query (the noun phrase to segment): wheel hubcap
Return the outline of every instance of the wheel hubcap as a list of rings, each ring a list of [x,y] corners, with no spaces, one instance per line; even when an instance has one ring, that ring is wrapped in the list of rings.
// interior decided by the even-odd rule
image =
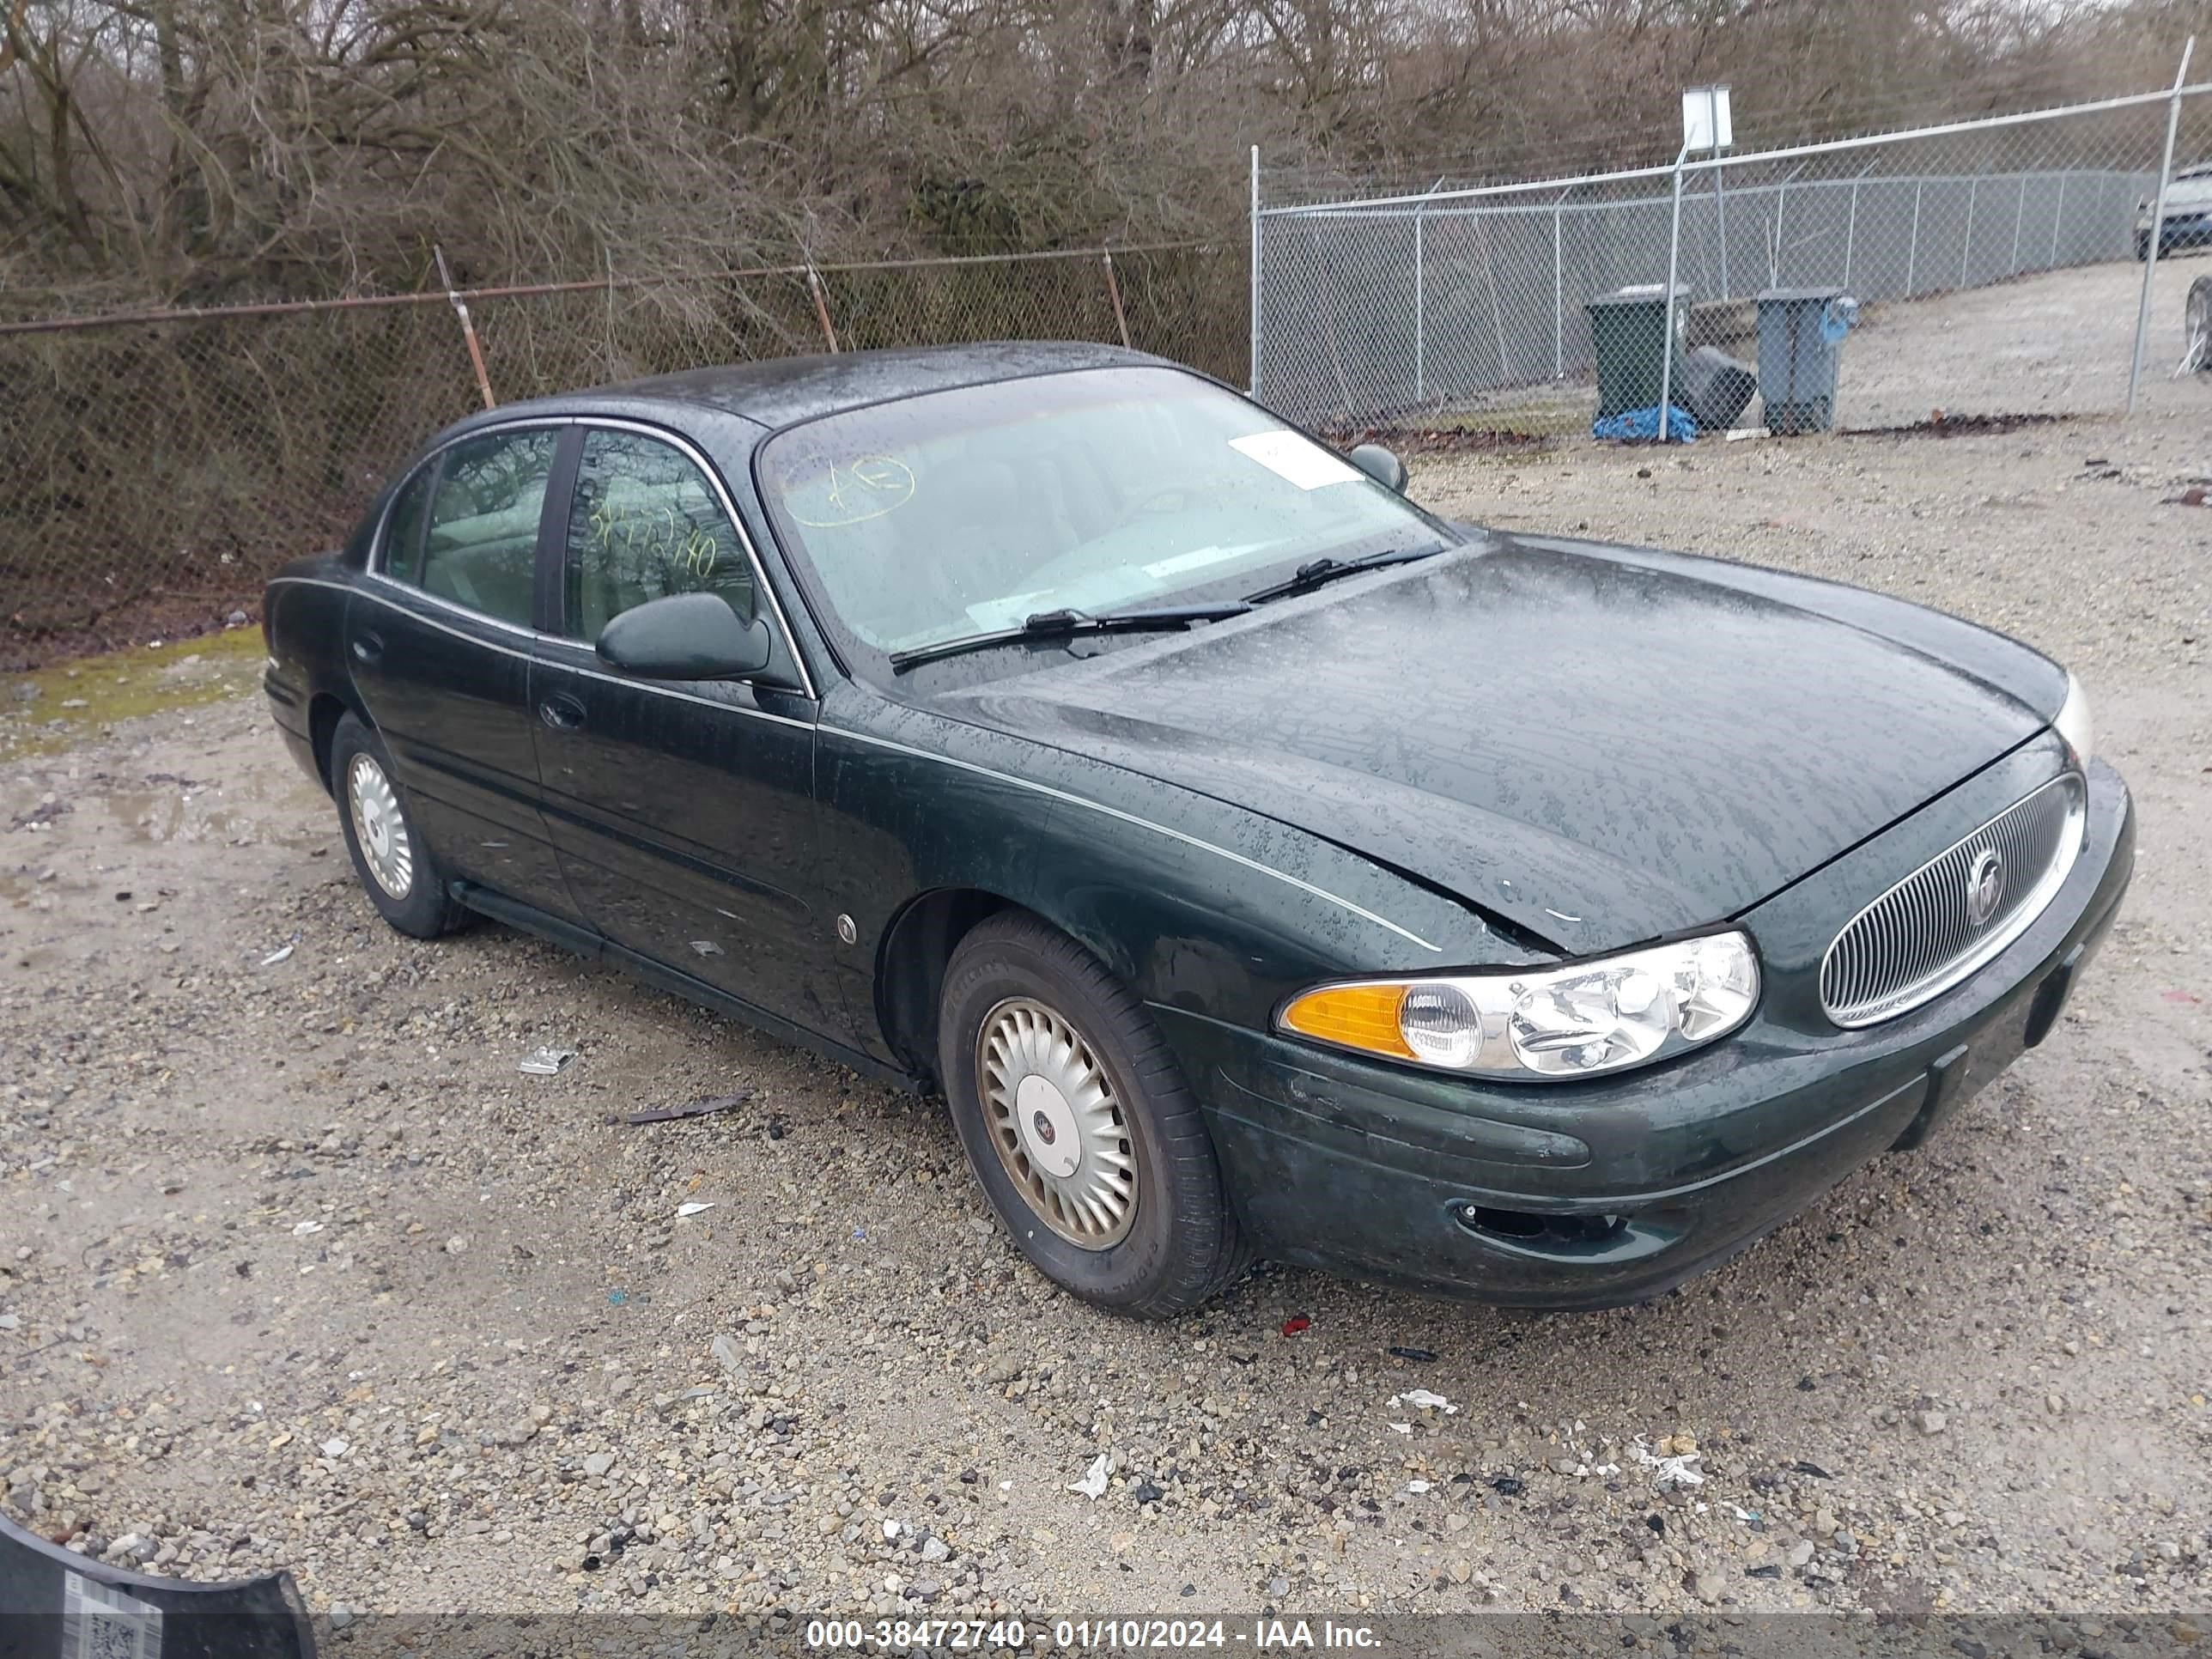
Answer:
[[[1089,1044],[1067,1020],[1039,1001],[1018,997],[1000,1003],[984,1018],[977,1044],[977,1073],[988,1130],[1002,1165],[1036,1218],[1060,1237],[1085,1249],[1105,1250],[1126,1237],[1133,1222],[1139,1193],[1135,1145],[1112,1084]]]
[[[355,755],[348,769],[348,800],[357,841],[363,860],[378,885],[394,900],[405,900],[411,889],[414,866],[411,842],[398,799],[382,767],[366,753]]]

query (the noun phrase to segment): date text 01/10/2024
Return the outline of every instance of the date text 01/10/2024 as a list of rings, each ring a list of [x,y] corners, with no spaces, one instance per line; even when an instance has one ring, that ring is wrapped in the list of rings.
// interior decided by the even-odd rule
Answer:
[[[805,1644],[810,1649],[895,1651],[932,1649],[952,1650],[1016,1650],[1031,1645],[1062,1650],[1165,1650],[1245,1647],[1257,1650],[1317,1648],[1370,1650],[1381,1645],[1379,1635],[1370,1626],[1261,1617],[1244,1627],[1221,1619],[1154,1619],[1124,1617],[1057,1620],[1032,1632],[1018,1621],[903,1620],[813,1620],[804,1628]]]

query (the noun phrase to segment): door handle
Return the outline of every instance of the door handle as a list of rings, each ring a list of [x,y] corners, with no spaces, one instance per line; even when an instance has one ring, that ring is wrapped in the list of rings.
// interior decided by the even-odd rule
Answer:
[[[385,647],[384,641],[380,636],[373,632],[364,632],[356,635],[352,641],[351,649],[356,659],[365,664],[373,664],[380,659]]]
[[[547,696],[538,706],[539,717],[547,726],[558,730],[574,730],[585,725],[587,712],[584,704],[574,697],[563,692]]]

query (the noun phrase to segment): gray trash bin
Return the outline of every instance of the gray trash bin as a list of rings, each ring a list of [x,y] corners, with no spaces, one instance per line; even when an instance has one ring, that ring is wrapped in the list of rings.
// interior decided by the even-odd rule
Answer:
[[[1753,368],[1709,345],[1692,349],[1677,370],[1677,390],[1670,400],[1687,411],[1702,432],[1730,428],[1757,392],[1758,380]]]
[[[1780,434],[1832,430],[1841,343],[1856,317],[1856,302],[1838,288],[1769,289],[1758,295],[1759,382],[1768,431]]]
[[[1623,288],[1586,302],[1599,383],[1599,419],[1657,407],[1662,377],[1668,374],[1662,357],[1662,342],[1674,356],[1671,379],[1678,386],[1682,378],[1687,324],[1688,289],[1680,283],[1674,289],[1671,320],[1663,283]],[[1680,405],[1679,393],[1671,399]]]

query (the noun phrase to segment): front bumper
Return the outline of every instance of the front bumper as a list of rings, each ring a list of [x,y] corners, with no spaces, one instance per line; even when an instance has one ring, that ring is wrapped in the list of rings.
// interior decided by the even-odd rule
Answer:
[[[1240,1216],[1269,1257],[1416,1289],[1507,1305],[1588,1309],[1644,1300],[1745,1249],[1886,1149],[1917,1145],[1980,1086],[2051,1031],[2074,981],[2109,931],[2133,870],[2135,828],[2129,792],[2112,768],[2091,764],[2086,846],[2064,885],[2028,932],[1971,978],[1916,1011],[1863,1030],[1801,1033],[1753,1024],[1707,1051],[1615,1079],[1552,1086],[1480,1084],[1373,1063],[1161,1006],[1153,1010],[1197,1089]]]
[[[2212,213],[2192,210],[2180,213],[2168,212],[2160,228],[2160,245],[2162,249],[2212,242]],[[2136,234],[2139,245],[2147,243],[2153,231],[2150,220],[2144,218],[2137,221]]]

